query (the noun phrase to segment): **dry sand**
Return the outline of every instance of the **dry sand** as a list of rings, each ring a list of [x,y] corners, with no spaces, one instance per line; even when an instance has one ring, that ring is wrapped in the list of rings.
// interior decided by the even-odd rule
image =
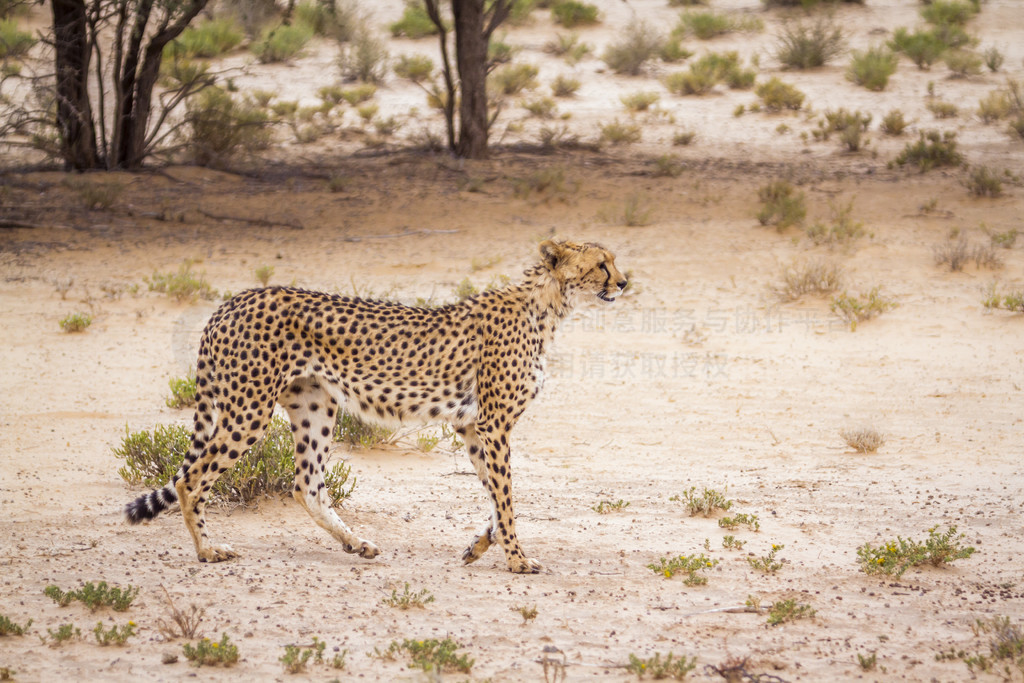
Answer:
[[[1022,188],[1009,182],[1001,199],[973,199],[961,184],[962,170],[913,174],[884,167],[904,141],[877,140],[876,154],[841,155],[834,143],[802,144],[773,132],[780,121],[809,131],[803,117],[720,116],[753,95],[722,93],[711,99],[674,99],[699,137],[690,148],[667,150],[674,124],[644,121],[652,136],[634,153],[565,152],[553,158],[503,152],[493,161],[472,163],[403,153],[361,159],[296,145],[291,153],[302,165],[260,166],[254,176],[183,167],[150,174],[89,176],[83,183],[121,183],[123,190],[108,210],[88,210],[60,173],[3,175],[2,216],[39,226],[0,233],[0,349],[0,613],[20,623],[34,619],[30,636],[0,638],[0,663],[23,680],[132,680],[288,678],[278,660],[287,644],[310,645],[314,636],[348,652],[345,671],[312,665],[307,675],[318,679],[427,680],[423,673],[367,656],[395,640],[452,637],[476,660],[470,675],[445,675],[452,680],[541,681],[543,658],[564,660],[567,680],[628,680],[628,656],[671,652],[699,657],[695,678],[717,678],[707,667],[745,661],[745,670],[788,680],[963,680],[971,676],[963,662],[935,660],[951,648],[988,653],[987,642],[970,629],[977,618],[1024,617],[1024,468],[1021,457],[1022,316],[981,307],[990,282],[1005,290],[1024,284],[1022,248],[1001,250],[1002,268],[951,272],[934,264],[933,249],[959,227],[975,245],[1022,225]],[[348,293],[355,288],[401,299],[446,298],[467,275],[478,286],[532,264],[538,239],[550,234],[605,243],[634,281],[634,290],[611,305],[583,305],[557,336],[547,385],[512,434],[517,527],[527,553],[545,563],[545,574],[513,577],[496,547],[471,567],[458,558],[487,516],[486,499],[462,452],[415,450],[413,438],[373,451],[332,450],[351,464],[359,484],[339,514],[383,551],[373,562],[347,555],[290,500],[210,510],[211,534],[242,554],[230,563],[199,564],[177,513],[136,528],[124,524],[122,506],[141,492],[120,480],[112,451],[128,428],[188,422],[191,414],[164,406],[168,380],[193,365],[198,334],[216,302],[182,304],[146,290],[144,279],[195,258],[216,289],[236,292],[254,285],[255,267],[274,265],[273,282]],[[880,286],[899,306],[851,332],[820,297],[783,304],[770,292],[785,265],[812,257],[841,263],[850,294]],[[807,192],[810,222],[827,218],[829,204],[851,202],[868,235],[844,249],[817,248],[795,229],[780,234],[756,223],[757,188],[783,175]],[[911,569],[899,580],[865,575],[858,569],[856,548],[901,536],[922,540],[934,525],[958,527],[977,553],[948,567]],[[166,614],[162,585],[179,605],[205,607],[202,635],[228,634],[242,656],[234,669],[193,669],[156,626]],[[842,67],[788,78],[831,84],[838,104],[884,113],[890,98],[909,113],[923,103],[925,76],[902,64],[900,93],[858,91],[842,79]],[[54,605],[42,588],[98,581],[141,587],[140,596],[125,614]],[[669,498],[694,486],[726,491],[735,511],[759,515],[761,530],[728,532]],[[1020,144],[966,116],[958,121],[968,158],[1023,172]],[[702,552],[719,561],[699,588],[657,575],[645,566],[664,557]],[[992,1],[977,21],[998,32],[1019,79],[1022,48],[1016,3]],[[765,605],[791,598],[815,608],[816,617],[770,628],[762,613],[713,611],[742,606],[750,595]],[[516,197],[516,183],[545,168],[563,172],[565,192]],[[844,444],[839,431],[864,425],[884,432],[887,441],[877,454],[856,454]],[[88,630],[131,619],[139,632],[125,647],[98,647]],[[869,2],[856,39],[863,41],[889,8],[910,24],[915,4]],[[427,608],[401,611],[381,602],[406,584],[435,596]],[[686,163],[679,177],[653,177],[643,156],[677,151]],[[36,636],[71,621],[89,637],[57,648],[43,647]],[[968,102],[998,85],[1000,77],[957,82],[934,78]],[[83,334],[62,334],[57,321],[75,310],[92,313],[94,324]],[[765,556],[772,544],[784,544],[777,574],[754,572],[746,558]],[[634,196],[651,212],[647,226],[623,226],[623,207]],[[587,82],[638,91],[637,82],[597,73],[594,60]],[[617,96],[605,99],[593,122],[619,114]],[[620,499],[629,507],[603,516],[593,507]],[[555,33],[543,12],[527,33]],[[746,542],[741,552],[721,548],[727,532]],[[856,655],[877,655],[877,669],[862,671]],[[526,606],[539,612],[528,624],[514,609]],[[345,178],[342,191],[329,191],[331,176]]]

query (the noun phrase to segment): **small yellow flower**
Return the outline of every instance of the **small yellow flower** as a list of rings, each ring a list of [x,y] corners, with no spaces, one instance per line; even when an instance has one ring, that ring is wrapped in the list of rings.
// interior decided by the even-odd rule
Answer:
[[[212,646],[213,648],[217,648],[219,647],[219,643],[214,642],[213,644],[212,642]]]
[[[134,621],[129,621],[128,624],[128,626],[134,627],[136,625]]]

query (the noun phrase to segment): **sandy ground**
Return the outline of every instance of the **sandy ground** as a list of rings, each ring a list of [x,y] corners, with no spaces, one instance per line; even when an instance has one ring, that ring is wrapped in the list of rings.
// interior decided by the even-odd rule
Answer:
[[[872,152],[842,155],[833,143],[798,144],[774,131],[781,120],[810,131],[805,117],[730,116],[751,93],[722,93],[673,101],[682,120],[643,119],[645,142],[634,152],[501,153],[489,163],[398,153],[366,158],[324,152],[342,139],[278,151],[298,164],[249,166],[247,175],[177,166],[147,174],[89,176],[76,183],[120,185],[118,199],[106,210],[90,210],[60,172],[4,174],[0,191],[3,219],[37,226],[0,231],[0,349],[0,614],[33,626],[28,636],[0,638],[0,663],[22,680],[175,680],[188,677],[284,679],[284,645],[310,645],[314,636],[349,654],[344,672],[312,665],[306,676],[319,679],[428,680],[421,672],[367,656],[396,640],[452,637],[476,660],[470,674],[445,674],[447,680],[541,681],[544,658],[564,661],[567,680],[628,680],[628,656],[670,652],[699,658],[694,678],[717,678],[708,667],[745,661],[745,671],[786,680],[964,680],[971,676],[963,662],[935,660],[951,648],[988,653],[987,642],[970,628],[981,617],[1024,618],[1024,467],[1021,455],[1022,315],[986,311],[980,303],[991,283],[1004,290],[1024,285],[1022,247],[1000,251],[1003,267],[952,272],[934,265],[933,250],[956,228],[981,245],[991,233],[1023,228],[1024,192],[1013,182],[998,199],[971,199],[958,169],[919,175],[885,168],[904,141],[877,140]],[[551,234],[605,243],[635,285],[614,305],[583,305],[557,335],[547,384],[512,435],[519,538],[548,571],[534,576],[511,576],[497,548],[468,568],[458,558],[488,514],[483,491],[461,452],[415,450],[412,438],[374,451],[332,450],[352,465],[359,484],[340,514],[383,551],[373,562],[347,555],[290,500],[266,500],[253,508],[212,508],[211,534],[242,553],[232,562],[200,565],[178,514],[129,528],[120,511],[140,490],[121,481],[113,451],[126,430],[190,421],[189,412],[166,408],[167,382],[193,365],[199,332],[217,302],[182,304],[146,290],[145,278],[196,259],[215,289],[236,292],[254,285],[257,266],[274,266],[272,282],[340,292],[445,299],[466,276],[478,286],[531,265],[540,239]],[[842,67],[785,77],[818,89],[815,106],[867,107],[880,116],[893,103],[922,120],[926,80],[967,104],[1000,84],[1001,76],[951,82],[903,63],[895,92],[860,92],[842,79]],[[808,195],[809,221],[827,218],[830,204],[850,202],[869,235],[838,251],[815,246],[794,229],[781,234],[756,222],[757,189],[775,177],[791,177]],[[879,286],[900,305],[852,332],[818,297],[782,304],[772,293],[785,265],[812,257],[839,263],[850,294]],[[856,548],[902,536],[921,540],[932,526],[956,526],[978,553],[949,567],[912,569],[899,580],[869,576],[858,570]],[[161,586],[182,606],[205,607],[202,635],[235,641],[242,659],[234,669],[193,669],[157,628],[167,611]],[[603,75],[596,59],[579,67],[593,96],[581,96],[572,122],[582,131],[620,113],[617,93],[644,89],[644,81]],[[960,130],[968,159],[1023,173],[1020,144],[967,115],[941,128]],[[42,593],[48,583],[68,589],[99,580],[142,589],[126,614],[57,606]],[[725,491],[736,511],[759,515],[761,530],[727,532],[669,499],[694,486]],[[1020,76],[1019,7],[992,0],[979,18]],[[719,561],[702,588],[663,578],[645,567],[660,558],[702,552]],[[750,595],[765,605],[791,598],[815,608],[816,617],[769,628],[765,613],[714,611],[742,606]],[[680,124],[698,130],[697,143],[674,151],[685,162],[679,177],[654,177],[645,155],[661,154]],[[863,44],[878,25],[913,23],[914,3],[868,3],[853,39]],[[139,632],[125,647],[98,647],[89,632],[96,622],[123,624],[131,618]],[[864,425],[887,435],[878,454],[856,454],[844,444],[839,431]],[[560,192],[516,196],[522,180],[554,168],[566,178]],[[427,608],[401,611],[381,602],[404,584],[435,596]],[[88,638],[50,649],[36,638],[70,621]],[[784,544],[777,574],[755,572],[746,560],[766,555],[772,544]],[[57,321],[76,310],[95,316],[85,334],[62,334]],[[539,47],[554,30],[544,14],[521,30]],[[649,212],[647,225],[625,226],[621,215],[630,199]],[[594,507],[620,499],[629,507],[603,516]],[[726,532],[746,542],[741,552],[721,548]],[[873,654],[878,668],[865,672],[856,658]],[[515,609],[533,606],[538,616],[527,624]],[[606,3],[611,20],[633,5]],[[722,6],[751,13],[755,3]]]

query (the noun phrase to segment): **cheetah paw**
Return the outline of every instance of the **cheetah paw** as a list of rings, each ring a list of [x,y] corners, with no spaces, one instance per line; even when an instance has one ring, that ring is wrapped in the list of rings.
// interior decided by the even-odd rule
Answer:
[[[359,545],[355,546],[348,544],[344,546],[345,551],[352,554],[356,554],[365,559],[373,559],[380,553],[379,549],[372,543],[368,541],[362,541]]]
[[[483,534],[470,546],[465,549],[462,555],[463,564],[469,564],[479,559],[490,546],[491,542],[487,534]]]
[[[199,562],[208,562],[212,563],[219,562],[238,557],[238,553],[232,549],[230,545],[223,544],[221,545],[214,545],[208,546],[198,551]]]
[[[523,557],[508,561],[509,570],[514,573],[523,574],[533,574],[541,572],[544,566],[538,561],[530,558],[521,558]]]

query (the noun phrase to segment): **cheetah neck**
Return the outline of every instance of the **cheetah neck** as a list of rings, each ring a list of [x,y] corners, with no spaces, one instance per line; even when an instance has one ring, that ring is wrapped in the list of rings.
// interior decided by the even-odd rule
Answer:
[[[526,297],[528,307],[534,318],[545,333],[545,341],[549,340],[560,322],[571,313],[574,302],[572,297],[562,282],[557,279],[546,266],[540,264],[525,272],[526,277],[520,286]]]

